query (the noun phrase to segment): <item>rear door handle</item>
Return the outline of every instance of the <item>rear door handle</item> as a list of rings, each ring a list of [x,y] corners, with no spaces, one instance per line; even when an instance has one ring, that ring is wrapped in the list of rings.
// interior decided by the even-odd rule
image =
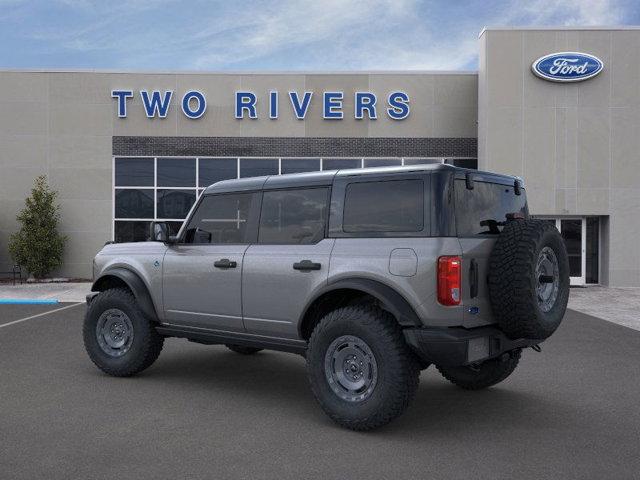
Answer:
[[[320,263],[316,263],[309,260],[302,260],[302,261],[294,263],[293,265],[293,269],[302,271],[319,270],[321,269],[321,265]]]
[[[235,268],[237,267],[237,262],[224,258],[214,262],[214,267],[222,269]]]

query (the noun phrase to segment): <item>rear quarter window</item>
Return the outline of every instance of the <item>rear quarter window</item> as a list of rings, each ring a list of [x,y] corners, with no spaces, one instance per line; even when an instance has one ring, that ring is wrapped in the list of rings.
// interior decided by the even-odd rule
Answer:
[[[351,183],[346,186],[343,220],[343,231],[348,233],[385,232],[421,232],[424,228],[424,182],[420,179],[412,179],[408,180],[380,181]]]
[[[527,216],[528,210],[524,188],[521,195],[516,195],[512,186],[475,181],[473,190],[466,189],[465,180],[455,180],[455,199],[456,227],[458,236],[496,235],[500,233],[509,213],[520,213]]]

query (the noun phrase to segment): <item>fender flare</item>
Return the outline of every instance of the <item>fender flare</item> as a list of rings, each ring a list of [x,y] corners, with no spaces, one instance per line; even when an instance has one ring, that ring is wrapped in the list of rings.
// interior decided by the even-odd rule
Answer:
[[[121,267],[116,267],[105,271],[92,283],[91,291],[98,292],[102,290],[101,285],[108,277],[115,277],[124,282],[132,292],[142,312],[149,320],[158,321],[159,318],[156,311],[152,298],[146,285],[138,274],[128,269]]]
[[[301,325],[309,310],[309,309],[318,298],[332,291],[344,289],[358,290],[370,295],[380,301],[384,309],[390,312],[397,320],[400,325],[410,327],[421,326],[422,323],[412,307],[406,299],[393,288],[385,284],[375,280],[360,278],[343,279],[327,285],[317,292],[313,299],[307,303],[299,320],[299,325]]]

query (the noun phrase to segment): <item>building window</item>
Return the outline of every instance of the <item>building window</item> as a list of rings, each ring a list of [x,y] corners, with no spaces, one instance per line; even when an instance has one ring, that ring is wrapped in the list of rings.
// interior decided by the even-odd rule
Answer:
[[[238,170],[238,163],[237,158],[203,158],[198,160],[199,164],[198,174],[199,176],[199,187],[206,187],[219,181],[237,178]]]
[[[301,173],[319,171],[320,169],[320,158],[282,158],[281,161],[281,174]]]
[[[196,158],[157,158],[157,187],[196,187]]]
[[[244,158],[240,160],[240,178],[274,175],[279,175],[279,159],[275,158]]]
[[[366,157],[363,161],[363,166],[366,168],[378,167],[389,166],[400,166],[402,163],[402,159],[396,158],[374,158],[366,159]]]
[[[323,163],[322,170],[332,170],[343,169],[360,168],[362,165],[362,159],[358,158],[323,158]]]
[[[115,186],[154,186],[154,158],[119,158],[115,160]]]
[[[149,221],[115,221],[114,236],[114,241],[119,243],[122,242],[135,242],[148,240],[150,223]]]
[[[445,162],[443,158],[258,158],[214,157],[160,157],[156,158],[138,157],[116,157],[114,161],[113,239],[117,242],[144,241],[148,239],[150,222],[157,220],[168,222],[172,236],[177,234],[190,209],[207,186],[223,180],[248,177],[353,168],[399,165],[416,165]],[[477,163],[476,159],[447,159],[446,162],[462,160]]]
[[[419,165],[438,164],[443,164],[445,159],[439,158],[404,158],[403,164],[407,166]]]
[[[156,193],[157,201],[157,212],[156,217],[159,219],[184,219],[187,215],[190,209],[195,202],[196,198],[196,190],[157,189]]]

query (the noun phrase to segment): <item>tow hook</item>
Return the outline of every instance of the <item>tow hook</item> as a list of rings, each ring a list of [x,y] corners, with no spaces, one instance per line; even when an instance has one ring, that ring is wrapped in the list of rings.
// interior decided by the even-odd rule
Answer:
[[[530,348],[535,351],[539,353],[540,351],[541,353],[541,348],[539,344],[535,344],[537,345],[532,345]]]

